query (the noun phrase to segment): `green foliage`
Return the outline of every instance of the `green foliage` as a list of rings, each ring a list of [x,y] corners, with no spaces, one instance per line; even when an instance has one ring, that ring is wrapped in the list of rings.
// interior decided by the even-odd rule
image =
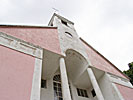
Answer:
[[[128,64],[129,68],[129,70],[125,71],[122,72],[127,75],[130,79],[130,81],[132,84],[133,86],[133,62],[132,62]]]

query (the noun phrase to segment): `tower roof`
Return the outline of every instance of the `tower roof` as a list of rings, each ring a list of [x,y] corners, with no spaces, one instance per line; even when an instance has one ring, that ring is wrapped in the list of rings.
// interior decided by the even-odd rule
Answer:
[[[55,13],[54,13],[48,24],[49,26],[50,24],[53,20],[55,16],[56,16],[64,21],[65,21],[73,25],[75,24],[71,21]]]

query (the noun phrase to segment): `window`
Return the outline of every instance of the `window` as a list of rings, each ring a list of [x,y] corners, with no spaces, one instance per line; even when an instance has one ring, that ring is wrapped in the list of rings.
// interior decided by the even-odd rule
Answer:
[[[93,97],[97,96],[96,95],[95,90],[94,92],[94,88],[91,92]]]
[[[54,100],[63,100],[62,91],[61,84],[61,80],[60,75],[55,75],[53,79],[53,83],[54,93]]]
[[[41,79],[41,88],[46,88],[46,80]]]
[[[53,23],[51,23],[51,26],[53,26]]]
[[[88,98],[87,90],[77,88],[77,90],[78,96],[87,97]]]
[[[66,25],[67,27],[67,22],[66,22],[62,20],[61,19],[62,24]]]
[[[65,32],[67,36],[68,36],[72,38],[73,37],[71,33],[67,32]]]

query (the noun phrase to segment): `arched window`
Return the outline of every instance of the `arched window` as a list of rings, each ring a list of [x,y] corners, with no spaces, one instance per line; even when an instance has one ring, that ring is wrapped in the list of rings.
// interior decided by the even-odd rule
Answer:
[[[72,38],[73,37],[71,33],[67,32],[65,32],[66,35]]]
[[[61,81],[60,75],[55,75],[53,79],[53,83],[54,93],[54,100],[63,100],[62,92]]]

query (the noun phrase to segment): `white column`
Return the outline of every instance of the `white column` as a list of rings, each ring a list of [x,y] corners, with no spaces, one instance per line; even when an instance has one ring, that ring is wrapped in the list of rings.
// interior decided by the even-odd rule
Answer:
[[[35,58],[35,66],[33,76],[32,84],[31,95],[30,100],[40,100],[40,96],[41,84],[41,77],[42,63],[42,59]]]
[[[69,88],[67,75],[65,63],[64,58],[60,58],[60,68],[61,78],[62,86],[63,96],[63,100],[71,100],[71,97]]]
[[[87,71],[89,75],[90,80],[94,89],[96,93],[97,99],[100,100],[104,100],[104,98],[98,84],[94,74],[91,68],[87,68]]]

